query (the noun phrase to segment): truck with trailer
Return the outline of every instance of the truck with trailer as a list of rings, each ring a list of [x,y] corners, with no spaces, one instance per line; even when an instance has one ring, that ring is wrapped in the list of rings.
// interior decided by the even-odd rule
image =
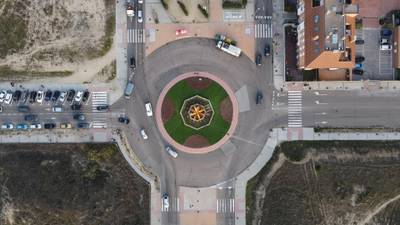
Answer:
[[[239,57],[241,53],[241,49],[235,46],[236,42],[235,41],[231,39],[226,37],[225,35],[217,34],[216,36],[215,34],[216,43],[216,47],[227,53],[237,57]]]

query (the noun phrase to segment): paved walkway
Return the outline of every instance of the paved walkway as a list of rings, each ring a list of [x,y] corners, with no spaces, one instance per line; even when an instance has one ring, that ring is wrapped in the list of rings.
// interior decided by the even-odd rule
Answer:
[[[358,132],[348,133],[336,133],[332,132],[328,133],[315,133],[313,128],[282,128],[284,129],[276,128],[270,134],[268,139],[262,151],[253,163],[249,167],[236,177],[235,190],[236,205],[235,206],[236,218],[235,225],[246,225],[246,201],[245,201],[247,181],[256,175],[266,164],[272,156],[276,146],[285,141],[306,140],[316,141],[319,140],[388,140],[400,140],[400,133],[385,132],[377,133]]]
[[[191,72],[176,77],[167,84],[163,89],[158,99],[155,113],[157,125],[159,130],[161,134],[171,145],[180,150],[188,153],[192,153],[201,154],[210,152],[215,150],[219,148],[228,141],[230,137],[234,134],[235,129],[238,123],[238,116],[239,112],[238,107],[238,103],[235,95],[230,86],[224,81],[220,78],[216,76],[209,73],[203,72]],[[216,82],[224,88],[228,95],[232,103],[232,118],[231,125],[226,135],[222,138],[216,143],[210,146],[198,148],[194,148],[183,145],[177,142],[169,135],[164,126],[162,119],[162,104],[166,95],[170,89],[172,87],[180,81],[191,77],[203,77],[208,78]]]

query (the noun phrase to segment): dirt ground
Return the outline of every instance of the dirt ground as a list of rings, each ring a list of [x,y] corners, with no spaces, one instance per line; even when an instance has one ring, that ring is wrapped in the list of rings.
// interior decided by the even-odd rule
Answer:
[[[5,36],[0,36],[0,67],[8,67],[16,71],[73,71],[78,70],[82,62],[86,62],[103,56],[111,50],[115,31],[115,2],[112,0],[89,0],[85,1],[75,0],[63,1],[43,0],[39,1],[35,0],[4,0],[0,2],[0,20],[8,22],[11,26],[6,27],[3,24],[0,29],[4,32]],[[115,58],[109,60],[110,64]],[[13,26],[17,28],[9,28]]]
[[[211,79],[205,78],[192,77],[187,79],[186,80],[187,84],[194,89],[198,90],[202,90],[207,88],[213,81]]]
[[[188,137],[183,144],[183,145],[194,148],[198,148],[205,147],[210,145],[207,139],[204,137],[200,135],[193,135],[189,137]]]
[[[288,142],[281,145],[275,153],[273,162],[268,164],[261,172],[248,183],[247,204],[247,224],[256,225],[279,224],[314,225],[324,224],[335,225],[391,225],[400,224],[400,166],[399,162],[400,156],[400,142],[356,142],[352,141],[342,142],[327,141],[329,142]]]
[[[222,117],[225,121],[230,122],[232,121],[233,111],[231,99],[230,99],[228,95],[224,100],[223,99],[220,105],[220,112]]]
[[[174,114],[175,108],[173,103],[170,97],[166,96],[163,101],[162,106],[161,114],[163,123],[166,123]]]
[[[36,224],[50,225],[81,224],[92,225],[127,224],[149,224],[149,198],[150,192],[148,184],[132,170],[114,145],[108,144],[25,144],[21,145],[0,145],[0,224],[5,225]]]

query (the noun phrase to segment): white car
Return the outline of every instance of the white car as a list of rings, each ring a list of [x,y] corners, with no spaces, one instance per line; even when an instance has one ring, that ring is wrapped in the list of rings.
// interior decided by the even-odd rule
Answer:
[[[13,129],[14,127],[14,125],[10,123],[5,123],[7,124],[3,124],[1,127],[1,129]]]
[[[4,102],[4,99],[7,93],[7,92],[3,90],[3,91],[0,92],[0,103]]]
[[[12,93],[11,92],[7,92],[5,98],[4,99],[4,103],[9,104],[11,103],[12,99]]]
[[[75,101],[78,102],[80,102],[82,99],[83,95],[83,91],[78,91],[75,97]]]
[[[169,155],[170,154],[173,158],[177,158],[178,155],[176,151],[171,148],[173,147],[167,146],[166,145],[165,149]]]
[[[67,91],[62,91],[64,92],[61,92],[59,99],[60,104],[61,103],[64,103],[66,99],[67,95]]]
[[[36,101],[41,104],[43,101],[44,95],[44,91],[40,90],[37,92],[37,96]]]
[[[169,197],[167,193],[164,193],[162,197],[162,201],[163,209],[165,209],[165,211],[168,211],[169,207]]]
[[[148,137],[144,129],[141,129],[140,132],[141,135],[144,140],[148,139]]]
[[[41,129],[42,127],[40,123],[36,124],[32,124],[30,125],[30,129]]]
[[[143,0],[138,0],[139,5],[140,4],[143,4]]]
[[[145,107],[147,116],[149,117],[153,116],[152,107],[150,102],[146,102],[148,103],[145,103]]]
[[[139,9],[137,14],[138,20],[138,22],[141,23],[143,22],[143,17],[141,9],[140,11]]]

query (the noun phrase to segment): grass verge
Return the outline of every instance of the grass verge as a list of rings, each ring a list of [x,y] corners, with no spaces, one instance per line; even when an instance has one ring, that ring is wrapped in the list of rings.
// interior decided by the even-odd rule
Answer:
[[[0,80],[22,80],[35,78],[50,77],[62,77],[71,75],[74,71],[43,71],[23,70],[14,70],[7,66],[0,66]]]

